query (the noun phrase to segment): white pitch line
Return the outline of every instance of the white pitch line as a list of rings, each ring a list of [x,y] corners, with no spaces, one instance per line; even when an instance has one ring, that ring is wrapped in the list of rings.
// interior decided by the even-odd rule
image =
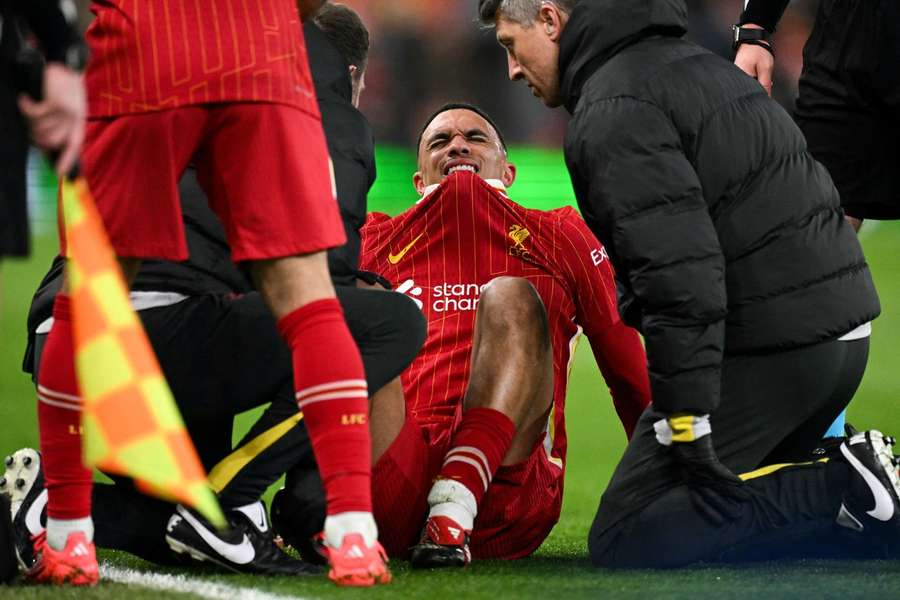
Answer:
[[[174,575],[142,572],[131,569],[119,568],[105,563],[100,566],[101,579],[118,583],[137,586],[157,590],[189,594],[193,594],[209,600],[307,600],[301,597],[281,595],[257,590],[252,588],[231,585],[194,579],[183,575]]]

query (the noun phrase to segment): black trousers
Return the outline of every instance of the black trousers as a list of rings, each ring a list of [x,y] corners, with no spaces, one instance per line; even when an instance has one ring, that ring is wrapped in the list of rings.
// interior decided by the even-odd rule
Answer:
[[[888,219],[900,218],[900,151],[896,142],[900,134],[900,5],[894,0],[821,0],[813,30],[804,50],[804,66],[800,80],[795,115],[814,157],[828,169],[841,196],[846,213],[857,218]]]
[[[303,421],[296,422],[291,354],[275,327],[275,322],[259,294],[253,293],[236,298],[219,295],[192,297],[174,305],[141,311],[140,315],[189,432],[224,509],[257,501],[269,486],[294,465],[316,465]],[[417,354],[425,337],[425,321],[415,304],[401,294],[339,286],[335,288],[351,333],[360,350],[370,391],[374,392],[401,373]],[[115,478],[115,485],[95,485],[93,497],[96,544],[101,547],[124,550],[160,564],[173,560],[164,541],[165,525],[174,508],[171,504],[139,494],[127,479]],[[268,404],[265,411],[232,452],[232,422],[236,414]],[[44,345],[38,340],[38,353]]]
[[[684,483],[674,460],[656,440],[653,422],[665,417],[651,406],[643,414],[602,498],[589,535],[589,552],[594,565],[617,568],[662,568],[683,566],[700,561],[743,560],[805,553],[797,547],[799,540],[830,534],[850,469],[840,460],[789,466],[768,473],[764,470],[751,474],[746,483],[750,498],[738,508],[739,519],[723,524],[714,522],[695,509],[691,491]],[[721,404],[711,418],[713,442],[721,462],[735,473],[746,473],[766,465],[812,461],[813,451],[831,422],[849,402],[862,378],[868,354],[869,338],[853,341],[835,341],[763,356],[727,357],[723,365]]]
[[[17,94],[13,85],[13,75],[9,67],[0,59],[0,258],[7,256],[27,256],[29,246],[28,227],[26,208],[26,166],[28,147],[27,128],[17,105]]]

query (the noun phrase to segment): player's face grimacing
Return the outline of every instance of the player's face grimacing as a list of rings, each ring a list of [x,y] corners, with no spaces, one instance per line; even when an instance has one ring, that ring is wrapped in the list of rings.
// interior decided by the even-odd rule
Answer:
[[[449,174],[458,170],[471,170],[484,179],[498,179],[507,187],[511,186],[515,178],[515,167],[507,161],[506,153],[495,130],[485,119],[473,111],[465,109],[451,109],[438,114],[423,132],[418,153],[418,170],[413,177],[413,183],[418,193],[422,194],[426,187],[438,183]]]

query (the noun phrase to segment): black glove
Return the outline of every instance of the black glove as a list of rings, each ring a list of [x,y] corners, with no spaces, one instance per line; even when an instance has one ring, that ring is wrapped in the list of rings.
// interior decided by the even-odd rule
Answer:
[[[661,444],[669,447],[672,456],[677,463],[683,479],[690,489],[693,505],[703,516],[717,525],[721,525],[740,517],[744,504],[748,501],[750,494],[745,483],[719,462],[713,447],[708,415],[697,416],[681,414],[657,421],[654,425],[657,439]]]

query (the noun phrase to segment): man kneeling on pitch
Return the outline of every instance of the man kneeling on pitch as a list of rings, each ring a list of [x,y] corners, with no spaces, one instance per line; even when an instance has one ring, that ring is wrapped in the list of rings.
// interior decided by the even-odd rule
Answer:
[[[373,430],[391,431],[389,439],[375,439],[373,477],[374,512],[384,547],[391,556],[410,557],[414,567],[463,566],[475,558],[521,558],[536,550],[558,520],[561,508],[566,448],[564,413],[567,375],[575,339],[584,330],[628,435],[650,399],[646,359],[637,333],[620,322],[616,306],[616,288],[612,269],[602,247],[573,208],[544,211],[527,209],[513,202],[505,192],[517,175],[500,133],[485,112],[471,105],[447,104],[429,117],[418,143],[418,171],[412,180],[421,199],[397,218],[371,214],[363,231],[362,269],[381,273],[420,306],[429,324],[424,348],[401,377],[404,397],[384,391],[374,401],[395,407],[378,414],[393,419],[389,427],[373,422]],[[297,545],[321,527],[321,520],[305,526],[278,514],[306,514],[314,483],[301,474],[289,472],[287,491],[274,501],[275,526],[286,540]]]

